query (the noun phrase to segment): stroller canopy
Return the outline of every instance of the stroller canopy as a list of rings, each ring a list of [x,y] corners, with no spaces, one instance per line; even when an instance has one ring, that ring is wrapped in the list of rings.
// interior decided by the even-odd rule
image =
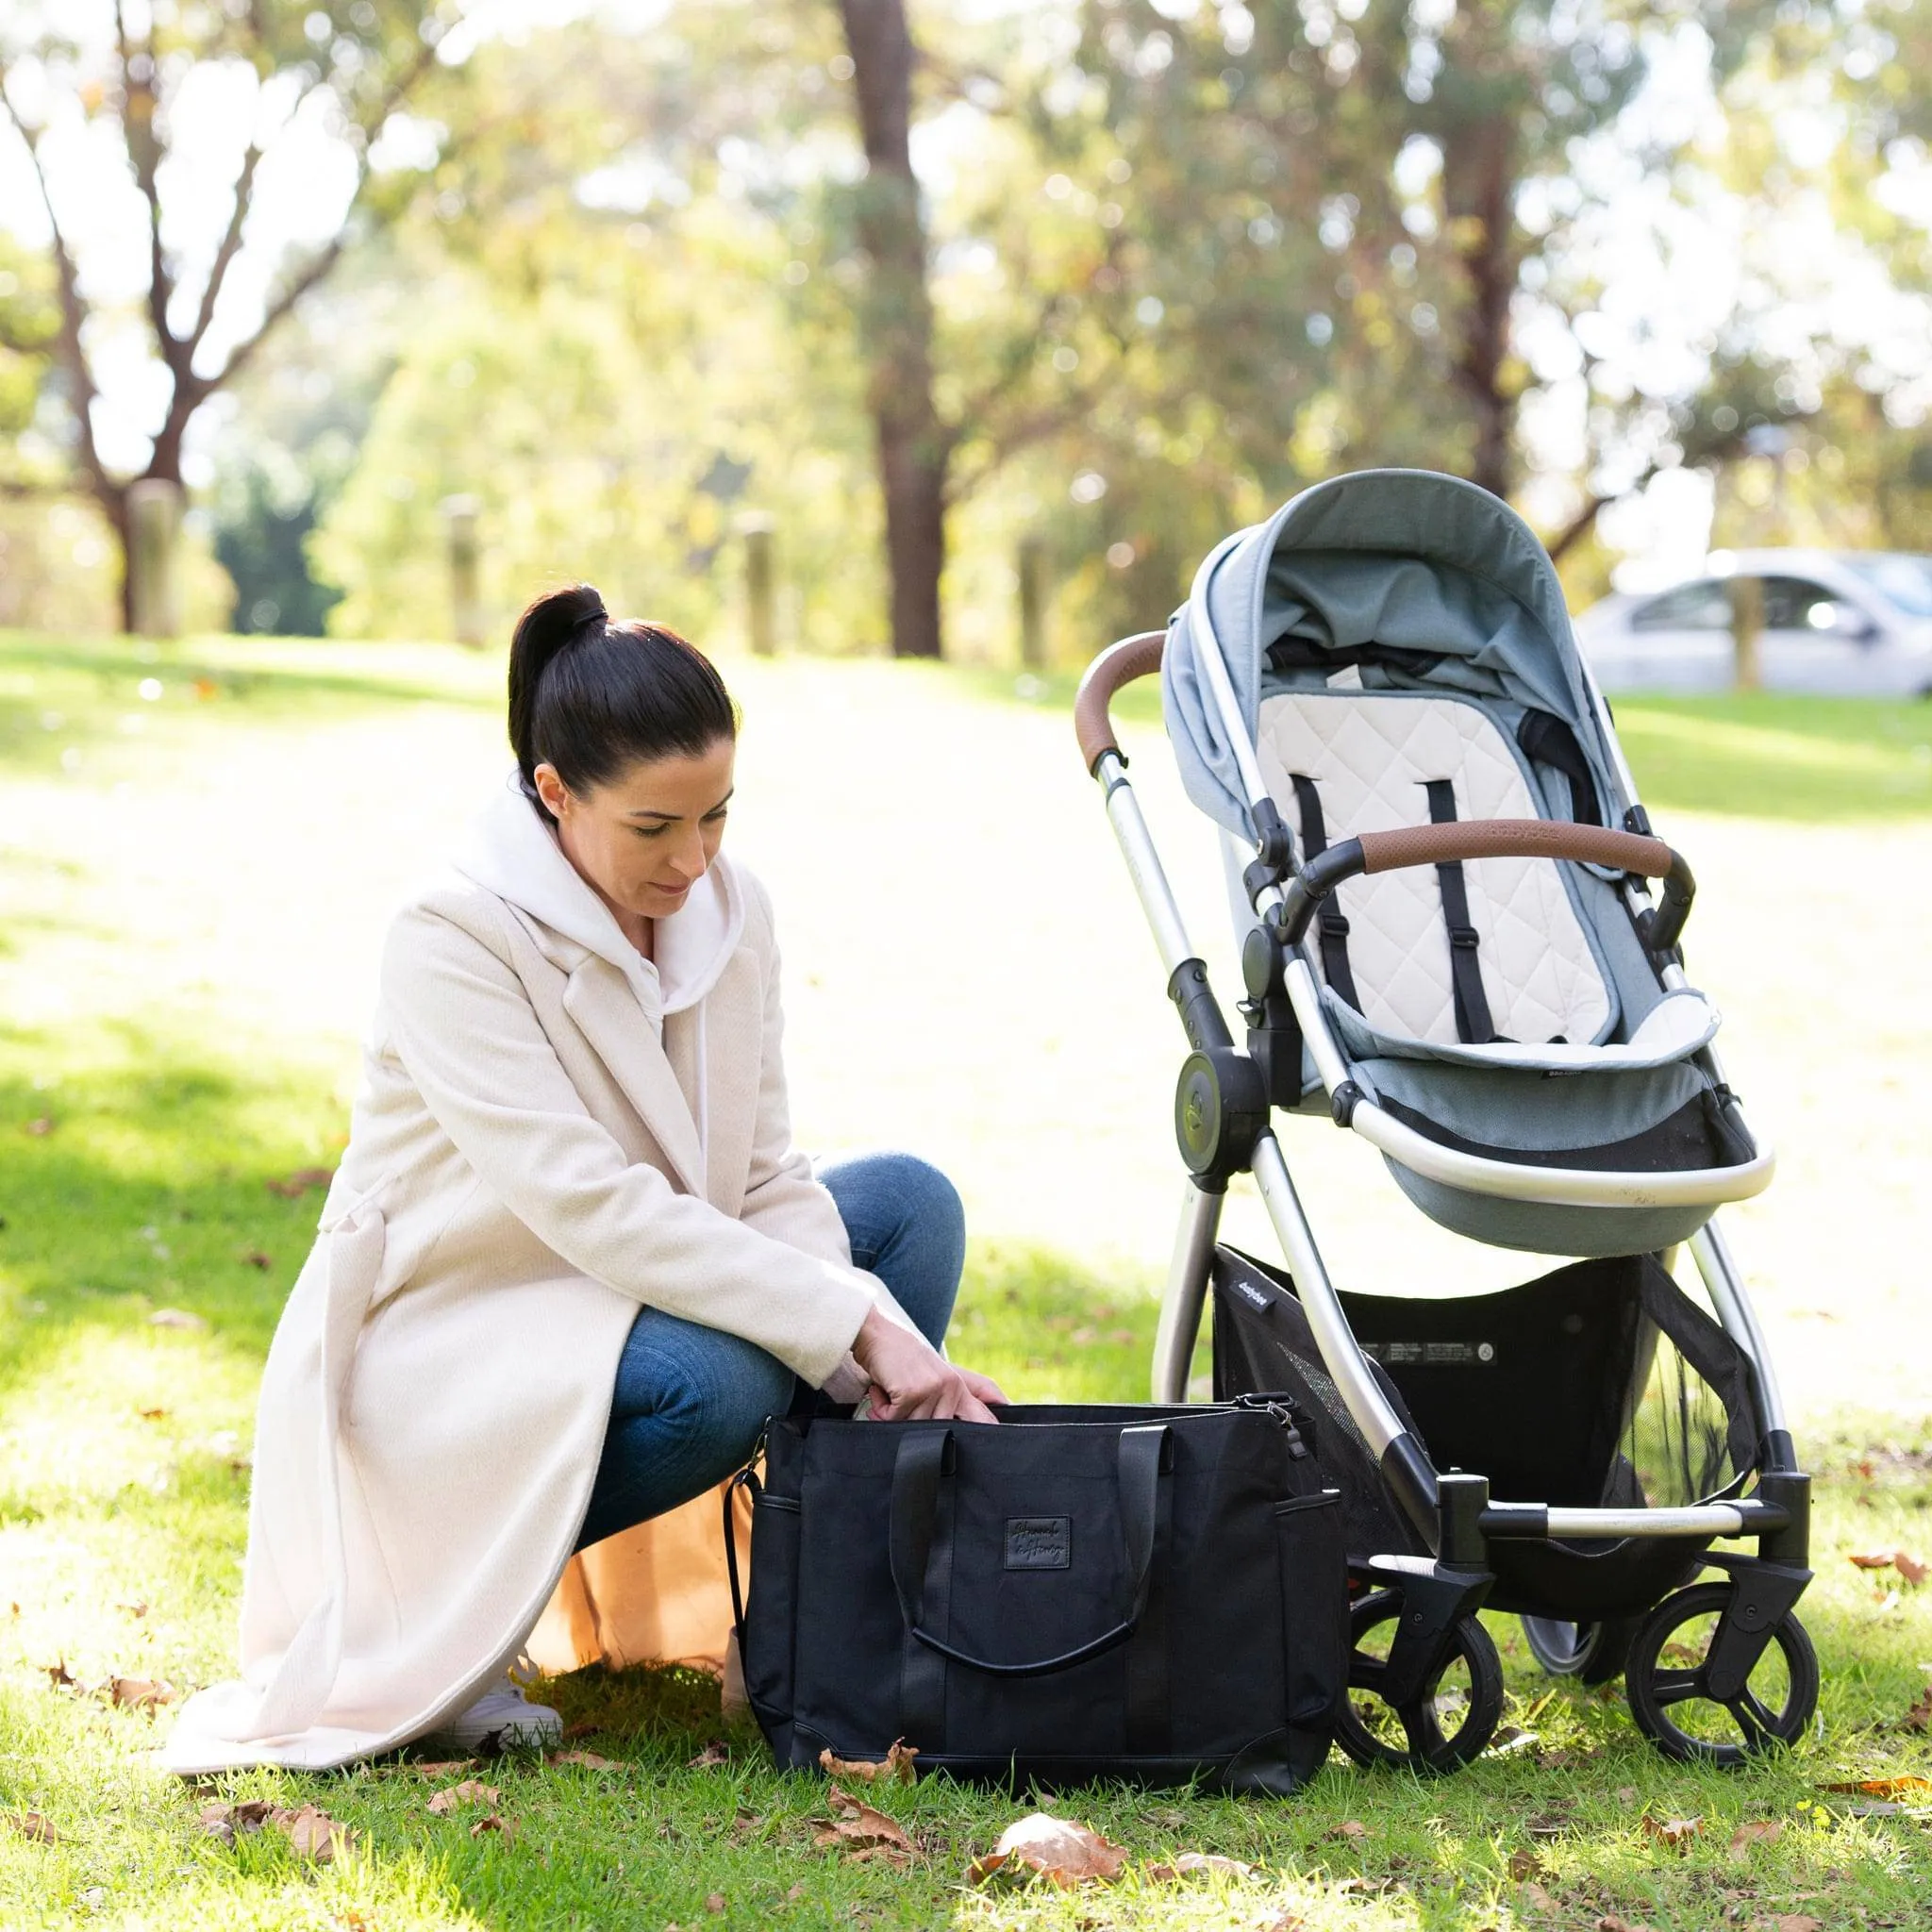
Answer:
[[[1327,666],[1356,665],[1368,691],[1386,681],[1383,667],[1399,667],[1397,681],[1552,713],[1569,726],[1591,769],[1599,797],[1619,798],[1612,762],[1579,673],[1566,604],[1554,568],[1533,531],[1508,506],[1476,486],[1446,475],[1384,469],[1343,475],[1303,491],[1264,523],[1234,535],[1209,555],[1171,625],[1162,668],[1165,720],[1185,787],[1193,804],[1232,833],[1249,836],[1248,814],[1234,754],[1200,673],[1199,651],[1217,640],[1252,740],[1266,672],[1297,670],[1319,684]]]

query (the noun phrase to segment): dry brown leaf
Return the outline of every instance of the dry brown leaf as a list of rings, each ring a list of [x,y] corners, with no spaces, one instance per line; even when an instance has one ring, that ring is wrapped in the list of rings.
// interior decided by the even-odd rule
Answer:
[[[1259,1928],[1257,1932],[1306,1932],[1307,1922],[1296,1911],[1287,1909]]]
[[[1641,1822],[1643,1834],[1674,1852],[1681,1854],[1688,1850],[1690,1841],[1702,1832],[1702,1818],[1698,1817],[1660,1820],[1646,1812]]]
[[[1233,1877],[1244,1877],[1252,1875],[1256,1868],[1247,1862],[1219,1855],[1206,1855],[1191,1852],[1179,1854],[1173,1861],[1150,1863],[1143,1868],[1144,1876],[1149,1883],[1173,1883],[1184,1878],[1218,1874]]]
[[[354,1835],[319,1807],[307,1804],[298,1810],[278,1809],[269,1812],[268,1823],[285,1834],[295,1853],[319,1864],[330,1863],[339,1852],[348,1849]]]
[[[1520,1726],[1506,1725],[1498,1728],[1487,1749],[1487,1754],[1493,1756],[1507,1756],[1533,1749],[1539,1742],[1538,1733]]]
[[[137,1619],[144,1617],[147,1613],[149,1607],[144,1601],[119,1602],[114,1607]]]
[[[269,1191],[284,1198],[295,1199],[311,1188],[326,1188],[333,1182],[334,1171],[326,1168],[311,1167],[296,1170],[282,1180],[269,1179],[265,1183]]]
[[[174,1701],[176,1694],[172,1686],[163,1681],[114,1676],[107,1687],[111,1702],[124,1708],[151,1710]]]
[[[1782,1820],[1745,1821],[1739,1825],[1729,1843],[1729,1857],[1740,1863],[1747,1858],[1751,1845],[1755,1843],[1776,1843],[1785,1829]]]
[[[909,1852],[912,1842],[897,1822],[834,1785],[829,1786],[829,1800],[838,1816],[814,1841],[821,1846],[835,1845],[859,1847],[881,1845]]]
[[[169,1413],[165,1407],[142,1407],[137,1408],[137,1414],[141,1419],[153,1421],[162,1419]]]
[[[1905,1717],[1900,1721],[1903,1727],[1911,1731],[1923,1733],[1932,1729],[1932,1686],[1928,1686],[1909,1707]]]
[[[1629,1805],[1637,1802],[1641,1794],[1639,1789],[1633,1786],[1619,1787],[1615,1794],[1620,1804]]]
[[[588,1737],[601,1734],[604,1727],[595,1722],[583,1721],[565,1726],[560,1736],[567,1741],[574,1741]]]
[[[54,1664],[41,1667],[50,1680],[50,1684],[56,1688],[65,1688],[77,1687],[80,1681],[71,1673],[62,1657]]]
[[[889,1845],[871,1845],[848,1853],[842,1862],[849,1865],[862,1865],[872,1863],[883,1863],[894,1869],[905,1869],[910,1866],[911,1857],[909,1853]]]
[[[1533,1848],[1524,1847],[1513,1853],[1508,1861],[1508,1874],[1511,1879],[1520,1882],[1543,1877],[1546,1874],[1546,1868],[1538,1853]]]
[[[1605,1914],[1594,1922],[1593,1932],[1649,1932],[1649,1928],[1640,1922],[1629,1922],[1615,1914]]]
[[[412,1762],[402,1768],[427,1776],[439,1776],[476,1768],[478,1759],[472,1757],[459,1760],[443,1760],[438,1761],[421,1760]]]
[[[708,1912],[715,1915],[724,1913],[727,1907],[727,1901],[722,1893],[715,1892],[707,1896],[706,1908]]]
[[[1824,1784],[1819,1789],[1831,1792],[1888,1798],[1917,1791],[1932,1791],[1932,1779],[1909,1774],[1871,1779]]]
[[[588,1751],[579,1750],[551,1751],[546,1761],[554,1765],[573,1765],[593,1770],[620,1769],[618,1762]]]
[[[1817,1918],[1808,1914],[1795,1913],[1775,1915],[1768,1922],[1772,1932],[1822,1932],[1823,1922]]]
[[[1893,1566],[1907,1584],[1910,1586],[1917,1586],[1924,1582],[1928,1574],[1928,1566],[1925,1562],[1907,1551],[1900,1549],[1893,1555]]]
[[[517,1825],[493,1811],[470,1824],[470,1835],[474,1840],[489,1835],[502,1836],[507,1841],[514,1840],[517,1834]]]
[[[729,1762],[728,1748],[723,1740],[714,1740],[708,1742],[700,1753],[688,1762],[687,1769],[713,1768]]]
[[[208,1324],[205,1318],[190,1311],[173,1308],[164,1308],[154,1311],[148,1319],[149,1325],[171,1329],[199,1331],[206,1330]]]
[[[272,1257],[264,1251],[258,1248],[247,1248],[239,1252],[238,1260],[262,1271],[268,1271],[273,1265]]]
[[[43,1116],[35,1119],[26,1124],[25,1130],[28,1134],[37,1138],[44,1138],[53,1131],[54,1124],[51,1118]]]
[[[1867,1570],[1880,1570],[1892,1567],[1895,1553],[1889,1551],[1848,1553],[1848,1560],[1857,1567]]]
[[[1357,1840],[1369,1835],[1369,1826],[1357,1820],[1350,1819],[1341,1822],[1324,1834],[1324,1838],[1333,1840]]]
[[[1557,1908],[1557,1902],[1550,1893],[1535,1881],[1525,1881],[1522,1887],[1522,1899],[1531,1909],[1541,1912],[1554,1912]]]
[[[1120,1877],[1127,1860],[1124,1849],[1078,1823],[1034,1812],[1004,1830],[992,1853],[974,1861],[968,1871],[968,1882],[979,1886],[997,1875],[1024,1879],[1040,1876],[1062,1889],[1073,1889],[1089,1882],[1113,1883]]]
[[[50,1845],[59,1842],[60,1836],[56,1827],[42,1813],[29,1811],[8,1815],[8,1822],[18,1834],[31,1840]]]
[[[902,1739],[894,1740],[883,1760],[850,1760],[838,1757],[827,1748],[821,1751],[819,1763],[829,1777],[848,1777],[868,1783],[878,1781],[914,1783],[916,1778],[913,1761],[919,1754],[917,1747],[908,1746]]]
[[[457,1785],[438,1792],[429,1799],[427,1807],[431,1812],[441,1815],[446,1814],[460,1804],[482,1803],[493,1807],[501,1801],[499,1789],[475,1780],[464,1780]]]

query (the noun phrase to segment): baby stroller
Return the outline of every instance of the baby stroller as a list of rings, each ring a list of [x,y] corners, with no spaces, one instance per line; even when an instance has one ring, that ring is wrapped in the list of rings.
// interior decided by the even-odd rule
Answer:
[[[1690,870],[1651,829],[1602,698],[1574,644],[1555,569],[1526,524],[1487,491],[1441,475],[1384,470],[1318,485],[1210,554],[1168,630],[1117,642],[1090,666],[1076,701],[1076,731],[1158,946],[1190,1048],[1175,1091],[1175,1132],[1190,1178],[1154,1352],[1154,1400],[1184,1400],[1202,1314],[1212,1297],[1214,1396],[1287,1399],[1310,1421],[1347,1512],[1355,1650],[1341,1740],[1357,1759],[1453,1770],[1488,1744],[1502,1708],[1501,1662],[1476,1608],[1515,1612],[1544,1668],[1603,1684],[1622,1674],[1638,1725],[1670,1757],[1730,1765],[1803,1735],[1819,1695],[1815,1652],[1791,1610],[1808,1582],[1808,1478],[1797,1466],[1768,1351],[1714,1211],[1768,1185],[1774,1155],[1747,1127],[1712,1047],[1719,1015],[1686,978],[1678,941],[1693,902]],[[1325,1115],[1378,1150],[1403,1194],[1434,1222],[1482,1243],[1574,1260],[1506,1292],[1435,1299],[1343,1293],[1331,1283],[1274,1128],[1274,1111]],[[1190,798],[1223,828],[1241,928],[1245,1040],[1238,1044],[1187,937],[1108,722],[1112,693],[1158,669],[1169,738]],[[1228,1177],[1251,1171],[1288,1264],[1283,1272],[1216,1242]],[[1671,1266],[1688,1242],[1716,1319],[1676,1284]]]

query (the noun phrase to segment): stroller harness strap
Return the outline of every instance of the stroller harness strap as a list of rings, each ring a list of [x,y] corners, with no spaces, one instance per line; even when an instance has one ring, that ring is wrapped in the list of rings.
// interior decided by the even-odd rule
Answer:
[[[1436,867],[1451,950],[1451,971],[1455,1018],[1458,1040],[1469,1044],[1489,1044],[1497,1038],[1482,981],[1478,955],[1479,937],[1472,924],[1462,862],[1450,860]],[[1424,781],[1432,823],[1453,823],[1457,817],[1451,779]]]
[[[1318,916],[1319,942],[1324,979],[1336,994],[1357,1012],[1362,1010],[1346,947],[1351,925],[1330,898],[1324,901]],[[1291,774],[1299,813],[1305,861],[1311,861],[1328,848],[1325,823],[1318,791],[1312,779],[1305,774]]]

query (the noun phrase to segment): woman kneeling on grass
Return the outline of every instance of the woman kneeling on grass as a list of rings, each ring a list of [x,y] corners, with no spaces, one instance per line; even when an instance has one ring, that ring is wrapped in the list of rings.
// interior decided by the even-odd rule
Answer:
[[[939,1415],[988,1423],[999,1390],[939,1354],[960,1274],[964,1232],[957,1195],[941,1174],[903,1155],[854,1159],[817,1177],[791,1143],[780,1049],[778,962],[764,890],[719,853],[733,780],[737,713],[711,662],[661,626],[609,621],[595,591],[581,586],[534,603],[517,626],[509,664],[509,731],[519,767],[450,874],[405,908],[391,929],[349,1144],[271,1350],[261,1387],[241,1634],[242,1676],[187,1704],[164,1754],[184,1774],[258,1761],[323,1768],[427,1737],[453,1750],[556,1737],[560,1724],[506,1676],[574,1551],[692,1500],[742,1464],[764,1419],[817,1389],[888,1419]]]

